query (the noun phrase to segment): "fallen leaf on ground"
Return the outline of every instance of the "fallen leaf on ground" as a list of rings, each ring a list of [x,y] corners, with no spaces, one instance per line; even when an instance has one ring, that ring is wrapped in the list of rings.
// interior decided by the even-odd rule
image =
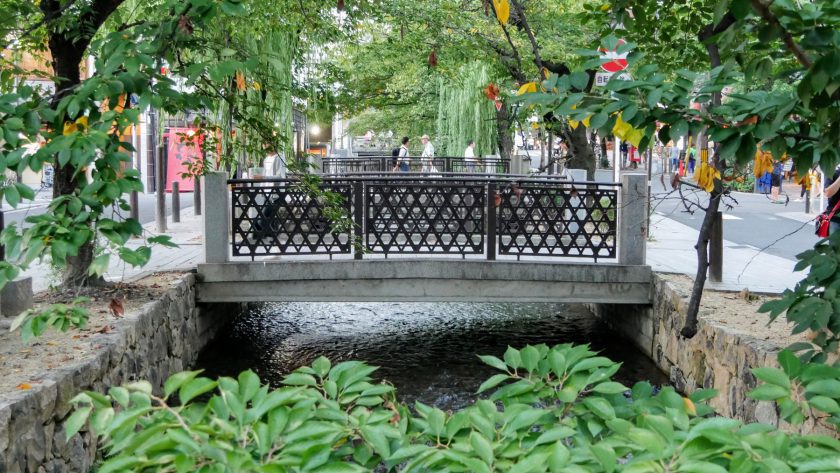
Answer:
[[[16,389],[21,390],[28,390],[32,388],[31,384],[27,383],[22,383],[18,385],[17,384]]]
[[[125,311],[123,303],[120,299],[113,298],[110,302],[108,307],[112,314],[116,317],[122,317]]]

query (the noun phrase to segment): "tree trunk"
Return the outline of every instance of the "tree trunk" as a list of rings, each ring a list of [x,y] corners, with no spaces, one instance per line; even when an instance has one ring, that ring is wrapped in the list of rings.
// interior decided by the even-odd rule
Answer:
[[[55,85],[57,91],[52,100],[51,105],[55,109],[62,98],[73,93],[75,87],[81,83],[81,65],[86,47],[86,43],[74,43],[60,33],[50,35],[49,46],[52,59],[52,65],[56,76]],[[77,287],[88,283],[88,268],[93,260],[94,248],[94,240],[90,240],[80,247],[78,255],[68,257],[66,266],[62,275],[61,285],[65,287]],[[54,166],[53,198],[73,194],[78,186],[77,179],[85,179],[85,174],[80,172],[77,177],[75,168],[71,165],[60,166],[56,155]]]
[[[687,315],[685,323],[680,333],[683,337],[691,338],[697,333],[698,318],[699,308],[705,283],[706,282],[709,263],[708,250],[710,238],[711,237],[716,214],[719,208],[721,198],[721,194],[718,190],[720,184],[716,183],[716,188],[711,195],[708,207],[705,213],[703,221],[700,228],[697,244],[695,246],[698,264],[694,283],[687,310]]]
[[[497,144],[500,156],[503,159],[512,159],[513,150],[514,144],[511,131],[513,120],[507,107],[504,106],[496,112],[497,136]]]
[[[566,163],[566,167],[572,169],[585,169],[587,174],[586,180],[595,181],[596,158],[587,135],[587,130],[585,126],[580,125],[575,129],[570,129],[566,135],[570,142],[569,146],[570,156]]]
[[[708,272],[709,260],[708,247],[716,215],[718,211],[723,190],[721,180],[716,179],[714,185],[695,247],[697,252],[698,266],[687,311],[686,320],[680,333],[683,337],[692,338],[697,331],[699,308]],[[709,24],[698,34],[698,39],[701,43],[705,42],[710,61],[711,67],[715,68],[721,65],[720,51],[715,43],[709,41],[714,35],[723,31],[736,21],[731,12],[726,14],[717,25]],[[711,164],[723,174],[724,170],[722,161],[716,151]],[[722,96],[720,92],[712,94],[712,105],[717,106],[721,105]]]

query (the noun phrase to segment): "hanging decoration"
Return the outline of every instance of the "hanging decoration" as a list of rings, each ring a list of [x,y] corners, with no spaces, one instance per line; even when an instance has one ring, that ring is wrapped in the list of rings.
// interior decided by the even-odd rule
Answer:
[[[437,64],[437,58],[435,49],[432,49],[431,53],[429,55],[428,59],[428,63],[431,68],[436,68]]]
[[[510,13],[510,6],[508,0],[493,0],[494,7],[498,21],[503,25],[506,25],[509,19]]]

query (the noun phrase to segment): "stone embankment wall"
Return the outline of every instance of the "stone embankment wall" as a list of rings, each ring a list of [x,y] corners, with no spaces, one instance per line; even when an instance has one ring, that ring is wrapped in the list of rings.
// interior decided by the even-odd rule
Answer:
[[[718,414],[748,422],[760,422],[770,424],[785,430],[796,430],[805,433],[826,433],[836,436],[836,432],[810,419],[800,427],[794,428],[779,418],[776,406],[770,402],[759,402],[747,397],[747,393],[758,384],[750,369],[764,366],[777,366],[776,355],[782,347],[772,342],[751,337],[748,332],[709,321],[700,316],[697,334],[691,339],[685,339],[679,334],[686,318],[689,294],[677,289],[662,276],[653,274],[653,306],[591,304],[590,309],[616,331],[634,343],[645,353],[668,375],[675,388],[686,394],[702,388],[714,388],[719,394],[708,402]]]
[[[195,301],[195,275],[188,274],[178,281],[159,299],[145,305],[138,311],[128,313],[116,323],[114,332],[100,336],[100,347],[95,357],[65,369],[55,371],[29,390],[0,395],[0,473],[37,472],[88,472],[95,458],[97,448],[88,432],[83,432],[66,441],[63,424],[70,413],[69,400],[83,390],[106,391],[109,387],[141,379],[147,379],[159,390],[167,377],[192,365],[201,349],[213,338],[226,321],[239,312],[240,305],[220,304],[197,308]]]

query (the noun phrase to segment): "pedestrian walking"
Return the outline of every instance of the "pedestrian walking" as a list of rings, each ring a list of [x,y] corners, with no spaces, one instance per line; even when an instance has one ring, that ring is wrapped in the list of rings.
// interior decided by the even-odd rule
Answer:
[[[629,148],[629,158],[631,165],[633,169],[637,169],[641,158],[637,148],[631,145]]]
[[[832,178],[826,181],[825,194],[828,200],[827,207],[824,213],[830,217],[829,234],[833,233],[836,231],[840,230],[840,212],[837,211],[840,206],[840,179],[840,165],[835,168]]]
[[[421,138],[421,142],[425,145],[421,154],[421,171],[425,173],[437,172],[433,163],[433,159],[435,154],[435,150],[433,144],[432,144],[428,135],[424,134]]]
[[[466,166],[467,172],[471,173],[475,172],[475,167],[476,161],[474,152],[475,144],[475,140],[470,140],[468,143],[464,153],[464,161]]]
[[[402,137],[401,143],[402,143],[398,151],[397,159],[396,164],[393,170],[395,172],[410,172],[409,162],[410,164],[410,159],[408,147],[409,141],[409,137]]]
[[[680,151],[679,147],[672,141],[670,140],[669,145],[671,168],[672,172],[676,172],[679,165],[679,161]]]
[[[688,170],[689,174],[694,174],[694,172],[696,161],[696,150],[693,146],[689,148],[688,153]]]
[[[779,199],[779,194],[781,186],[782,178],[782,172],[783,167],[782,163],[778,161],[774,161],[773,166],[773,170],[771,174],[771,202],[781,204],[785,203]]]

